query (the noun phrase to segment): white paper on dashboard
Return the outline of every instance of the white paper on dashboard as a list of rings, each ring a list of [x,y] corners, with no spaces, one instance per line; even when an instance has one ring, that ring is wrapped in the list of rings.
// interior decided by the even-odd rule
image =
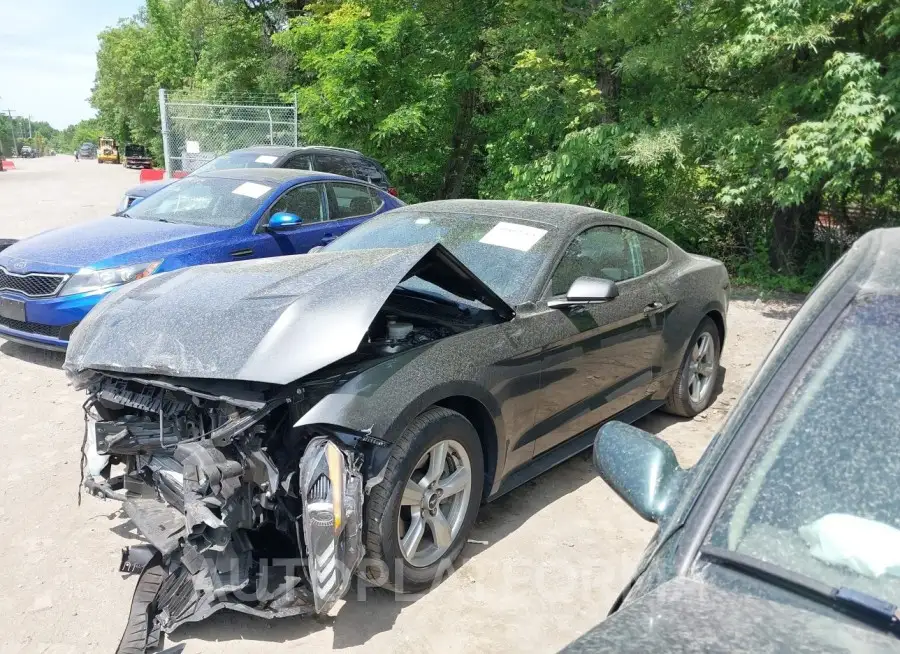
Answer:
[[[547,232],[546,230],[530,226],[505,222],[499,222],[479,240],[482,243],[519,250],[525,252],[529,251]]]
[[[256,199],[260,197],[270,190],[272,187],[251,182],[244,182],[232,191],[232,193],[245,196]]]
[[[267,155],[259,155],[255,160],[256,163],[268,164],[269,165],[273,164],[277,160],[277,156]]]

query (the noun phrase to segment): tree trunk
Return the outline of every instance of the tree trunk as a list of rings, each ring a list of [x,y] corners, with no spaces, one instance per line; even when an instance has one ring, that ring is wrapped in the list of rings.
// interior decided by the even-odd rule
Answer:
[[[451,151],[445,170],[441,187],[438,193],[437,199],[450,199],[459,197],[471,157],[474,143],[473,122],[477,97],[477,91],[473,88],[468,88],[461,95],[451,138]]]
[[[601,123],[613,123],[618,122],[618,104],[620,92],[620,79],[615,70],[615,63],[611,64],[606,62],[603,53],[598,51],[596,55],[596,73],[595,77],[597,89],[600,93],[604,108]]]
[[[451,152],[446,165],[441,186],[435,199],[452,199],[460,196],[473,151],[476,137],[473,122],[479,95],[476,72],[482,64],[482,56],[486,42],[479,40],[474,47],[474,59],[468,64],[469,83],[460,95],[450,143]]]
[[[784,207],[775,207],[773,219],[773,231],[769,251],[770,265],[776,271],[784,274],[795,275],[801,273],[814,246],[814,233],[821,205],[821,192],[817,191],[806,196],[801,204]]]

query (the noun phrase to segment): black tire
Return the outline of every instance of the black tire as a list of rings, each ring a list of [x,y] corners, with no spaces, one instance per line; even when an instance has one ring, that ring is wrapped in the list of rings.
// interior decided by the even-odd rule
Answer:
[[[721,342],[717,326],[709,317],[705,317],[692,336],[687,347],[675,381],[666,401],[665,410],[670,413],[685,417],[693,417],[705,410],[711,404],[715,394],[715,388],[719,381],[719,364],[721,353]],[[696,345],[705,333],[709,336],[714,349],[712,371],[709,382],[708,390],[701,398],[699,402],[695,402],[691,397],[689,387],[691,380],[691,369],[692,353]]]
[[[482,497],[484,478],[483,454],[480,439],[473,425],[459,413],[440,407],[432,407],[415,418],[394,445],[383,479],[371,492],[366,506],[366,554],[363,564],[363,573],[368,583],[401,593],[420,592],[439,582],[463,549],[475,520]],[[420,459],[435,445],[443,440],[452,440],[462,445],[468,456],[471,469],[471,490],[461,528],[444,555],[428,567],[413,567],[404,557],[401,551],[398,524],[401,497],[405,486]]]

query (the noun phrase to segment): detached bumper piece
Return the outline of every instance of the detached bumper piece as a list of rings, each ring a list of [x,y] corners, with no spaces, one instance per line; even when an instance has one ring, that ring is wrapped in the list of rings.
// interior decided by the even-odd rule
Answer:
[[[303,447],[287,449],[266,436],[252,413],[231,408],[213,423],[212,438],[183,437],[184,429],[166,413],[185,411],[183,406],[157,404],[155,423],[147,414],[122,416],[114,420],[95,419],[88,429],[88,486],[93,492],[123,501],[123,509],[148,544],[124,549],[119,571],[140,576],[118,654],[146,654],[160,647],[163,635],[187,623],[202,620],[224,608],[266,619],[326,612],[346,593],[363,555],[362,532],[363,484],[360,453],[328,437],[291,435],[292,439],[301,438]],[[110,477],[113,464],[125,466],[125,473]]]

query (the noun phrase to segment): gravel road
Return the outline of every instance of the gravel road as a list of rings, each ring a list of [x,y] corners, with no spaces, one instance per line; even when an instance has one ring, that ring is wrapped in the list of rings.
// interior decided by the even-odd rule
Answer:
[[[484,509],[454,575],[423,596],[394,598],[384,593],[356,589],[325,618],[269,621],[223,612],[202,623],[183,627],[169,642],[187,642],[187,654],[206,652],[276,652],[366,651],[388,652],[417,650],[439,652],[556,650],[601,620],[633,569],[654,529],[630,511],[593,472],[587,455],[578,456]],[[0,340],[0,437],[6,452],[0,507],[0,559],[5,591],[0,596],[0,652],[113,652],[124,626],[135,581],[116,572],[124,536],[134,535],[114,503],[87,496],[77,505],[79,454],[83,434],[82,395],[68,387],[58,355],[36,351]],[[137,172],[62,156],[16,162],[18,170],[0,174],[0,238],[28,236],[53,227],[85,221],[111,212],[123,191],[137,181]],[[729,331],[722,362],[726,372],[721,393],[710,410],[688,422],[658,412],[638,424],[668,440],[684,466],[694,463],[796,307],[796,303],[734,300],[728,314]]]

